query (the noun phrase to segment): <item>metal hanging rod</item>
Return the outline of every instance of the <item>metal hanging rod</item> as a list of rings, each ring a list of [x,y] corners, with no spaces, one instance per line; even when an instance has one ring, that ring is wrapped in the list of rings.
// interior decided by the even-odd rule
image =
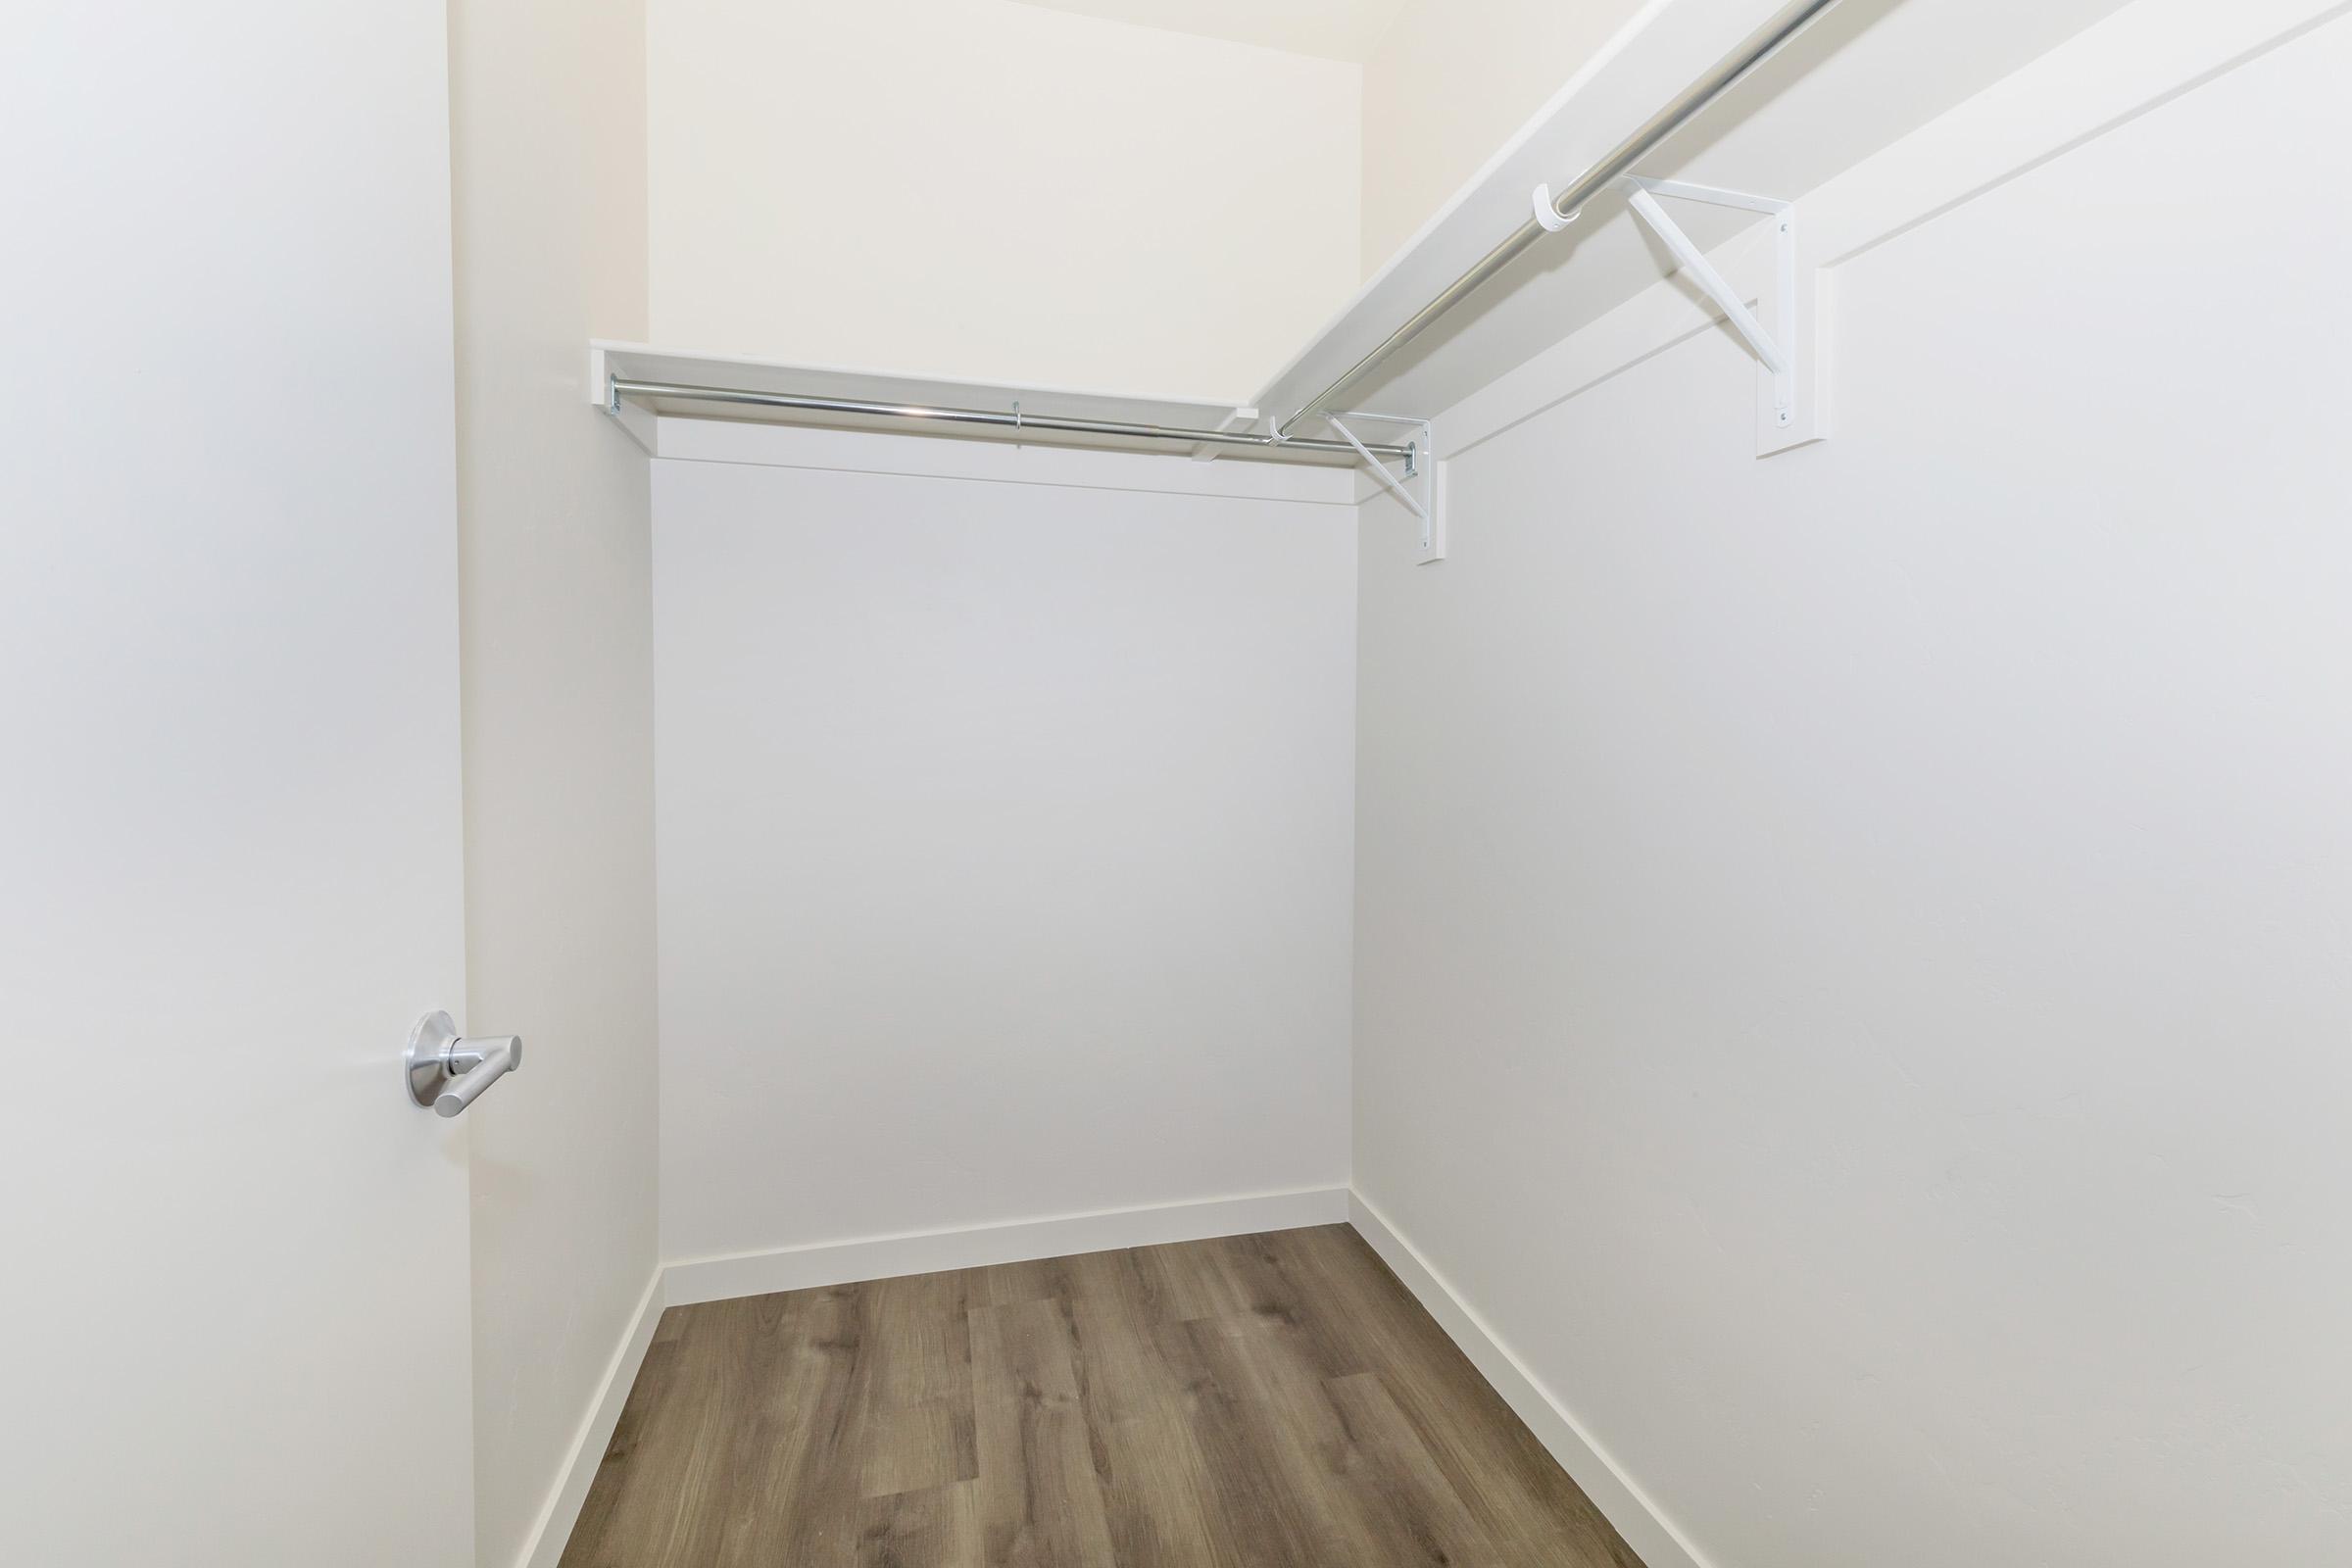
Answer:
[[[625,396],[794,410],[810,413],[912,419],[944,423],[1250,448],[1272,452],[1286,449],[1354,456],[1360,451],[1412,464],[1417,450],[1409,445],[1369,444],[1362,446],[1335,439],[1280,437],[1272,433],[1202,429],[1121,421],[1065,417],[985,410],[884,403],[850,399],[607,377],[608,409],[617,414],[619,399]]]
[[[1374,444],[1287,433],[1301,420],[1328,416],[1344,394],[1545,236],[1567,226],[1587,203],[1609,188],[1835,6],[1838,0],[1794,0],[1585,172],[1555,200],[1546,187],[1538,187],[1534,215],[1314,397],[1263,433],[1026,414],[1010,411],[930,406],[607,377],[606,407],[617,416],[624,396],[824,414],[1246,449],[1272,455],[1288,451],[1401,461],[1409,477],[1429,452],[1418,445]]]
[[[1473,292],[1494,277],[1545,234],[1565,225],[1586,205],[1727,93],[1835,5],[1838,0],[1799,0],[1790,4],[1587,171],[1564,193],[1549,203],[1552,222],[1533,216],[1351,367],[1274,428],[1278,434],[1299,420],[1325,413],[1346,392]]]

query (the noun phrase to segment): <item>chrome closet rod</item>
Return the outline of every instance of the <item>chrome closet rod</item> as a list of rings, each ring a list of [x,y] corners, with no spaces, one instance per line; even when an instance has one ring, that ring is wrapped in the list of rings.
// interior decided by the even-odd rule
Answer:
[[[1574,214],[1723,96],[1838,1],[1799,0],[1785,9],[1592,167],[1553,202],[1555,213],[1566,219]],[[1533,216],[1350,368],[1276,427],[1284,431],[1300,419],[1322,414],[1358,381],[1505,268],[1548,232]]]
[[[1344,441],[1315,438],[1279,439],[1274,434],[1205,429],[958,408],[883,403],[860,400],[648,381],[612,377],[608,380],[608,397],[636,396],[843,415],[903,418],[947,423],[1244,447],[1272,451],[1287,449],[1355,455],[1355,448]],[[1366,444],[1372,454],[1403,461],[1412,453],[1403,445]]]

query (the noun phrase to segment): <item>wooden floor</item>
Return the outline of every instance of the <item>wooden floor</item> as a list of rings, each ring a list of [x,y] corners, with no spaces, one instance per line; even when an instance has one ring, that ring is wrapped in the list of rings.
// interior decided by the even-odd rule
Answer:
[[[564,1568],[1639,1568],[1640,1561],[1350,1228],[1332,1226],[882,1281],[674,1308],[665,1313],[563,1561]]]

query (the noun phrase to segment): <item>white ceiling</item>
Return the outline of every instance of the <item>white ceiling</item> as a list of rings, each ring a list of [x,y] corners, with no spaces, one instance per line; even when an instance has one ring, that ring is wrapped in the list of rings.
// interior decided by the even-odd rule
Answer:
[[[1041,8],[1345,61],[1363,62],[1370,57],[1405,0],[1018,0]]]

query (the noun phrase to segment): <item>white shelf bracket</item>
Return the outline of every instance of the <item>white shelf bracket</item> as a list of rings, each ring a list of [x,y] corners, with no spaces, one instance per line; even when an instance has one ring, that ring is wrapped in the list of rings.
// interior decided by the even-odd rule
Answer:
[[[1319,416],[1356,452],[1372,474],[1406,508],[1419,523],[1418,564],[1444,560],[1446,542],[1445,505],[1444,465],[1435,455],[1431,422],[1425,419],[1353,412],[1343,415],[1324,414]],[[1368,421],[1416,427],[1420,436],[1407,444],[1400,473],[1373,454],[1344,420]]]
[[[1818,280],[1800,259],[1796,209],[1793,202],[1679,181],[1626,176],[1622,182],[1633,210],[1674,255],[1680,268],[1722,313],[1759,361],[1758,456],[1764,456],[1827,436],[1819,346]],[[1746,293],[1732,283],[1663,207],[1661,197],[1765,214],[1772,227],[1773,279],[1756,293],[1764,316],[1750,310]]]
[[[588,401],[601,409],[626,431],[650,455],[658,455],[658,419],[651,411],[621,398],[613,386],[619,374],[606,349],[592,343],[589,350],[587,384]]]

